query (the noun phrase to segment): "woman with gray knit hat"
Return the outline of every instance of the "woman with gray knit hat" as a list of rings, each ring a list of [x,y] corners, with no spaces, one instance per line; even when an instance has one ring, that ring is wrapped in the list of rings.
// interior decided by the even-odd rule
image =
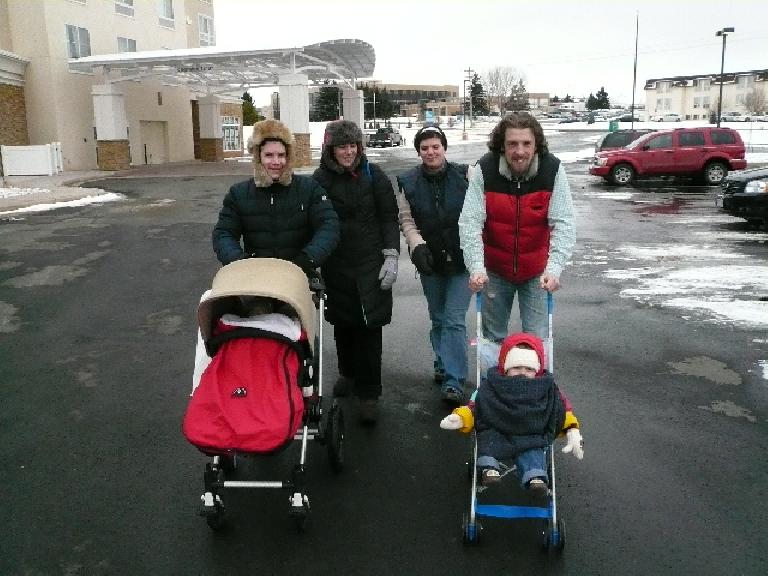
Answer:
[[[339,221],[324,190],[312,178],[294,174],[294,139],[287,127],[279,121],[267,120],[255,124],[248,149],[253,156],[253,178],[233,185],[225,196],[212,236],[214,249],[220,262],[225,265],[237,260],[250,257],[270,257],[292,261],[304,270],[308,277],[314,273],[314,269],[322,264],[339,242]]]
[[[334,391],[337,396],[353,391],[359,399],[359,413],[362,424],[373,425],[378,415],[378,399],[381,393],[382,328],[392,320],[392,287],[397,275],[399,248],[398,210],[391,182],[378,165],[369,163],[364,153],[362,131],[353,121],[340,120],[328,123],[325,133],[320,165],[312,176],[327,192],[339,218],[341,234],[338,246],[328,258],[323,267],[327,298],[327,318],[334,328],[340,378]]]

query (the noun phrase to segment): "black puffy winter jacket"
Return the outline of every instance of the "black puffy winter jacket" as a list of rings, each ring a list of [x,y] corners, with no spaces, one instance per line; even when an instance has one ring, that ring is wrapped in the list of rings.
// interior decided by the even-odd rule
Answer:
[[[339,225],[338,218],[324,190],[313,180],[307,176],[293,175],[291,184],[287,186],[275,183],[268,187],[257,187],[252,179],[235,184],[229,190],[224,199],[222,208],[212,234],[213,246],[219,260],[223,265],[247,257],[267,257],[294,260],[301,250],[319,267],[338,244],[339,236]]]

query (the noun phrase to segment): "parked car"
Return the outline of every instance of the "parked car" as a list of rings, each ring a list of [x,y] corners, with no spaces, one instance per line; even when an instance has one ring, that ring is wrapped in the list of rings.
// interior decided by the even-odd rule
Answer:
[[[626,146],[641,136],[654,131],[650,129],[621,129],[606,134],[597,141],[595,147],[596,152],[620,148]]]
[[[402,144],[403,140],[402,136],[398,130],[392,127],[384,127],[378,129],[369,139],[368,145],[372,147],[398,146]]]
[[[636,177],[657,176],[698,176],[708,185],[719,185],[729,171],[746,169],[745,146],[738,132],[730,128],[701,127],[658,131],[642,136],[624,148],[595,153],[589,173],[600,177],[615,185],[629,185]]]
[[[768,167],[764,167],[740,171],[729,174],[723,181],[721,191],[717,198],[716,203],[722,210],[730,215],[742,218],[755,225],[768,225]]]
[[[664,113],[654,117],[653,120],[659,122],[680,122],[682,119],[681,115],[676,113]]]
[[[741,114],[740,112],[724,112],[721,116],[721,122],[747,122],[751,120],[750,116]]]
[[[616,118],[615,119],[620,122],[639,122],[639,118],[637,116],[633,116],[629,114],[625,114],[620,116]]]

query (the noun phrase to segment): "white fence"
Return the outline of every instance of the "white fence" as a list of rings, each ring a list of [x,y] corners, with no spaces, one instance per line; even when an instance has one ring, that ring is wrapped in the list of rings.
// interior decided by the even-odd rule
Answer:
[[[60,141],[49,144],[24,146],[0,146],[0,153],[2,159],[3,175],[8,176],[53,175],[63,171],[63,161]]]

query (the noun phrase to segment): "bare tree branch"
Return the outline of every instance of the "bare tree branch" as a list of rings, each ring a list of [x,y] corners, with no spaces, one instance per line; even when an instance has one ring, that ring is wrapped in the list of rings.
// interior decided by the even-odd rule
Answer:
[[[504,104],[510,96],[513,87],[517,85],[519,81],[524,80],[524,75],[514,68],[507,66],[496,66],[486,71],[483,75],[483,84],[488,94],[491,103],[495,103],[498,107],[499,111],[503,114]]]

